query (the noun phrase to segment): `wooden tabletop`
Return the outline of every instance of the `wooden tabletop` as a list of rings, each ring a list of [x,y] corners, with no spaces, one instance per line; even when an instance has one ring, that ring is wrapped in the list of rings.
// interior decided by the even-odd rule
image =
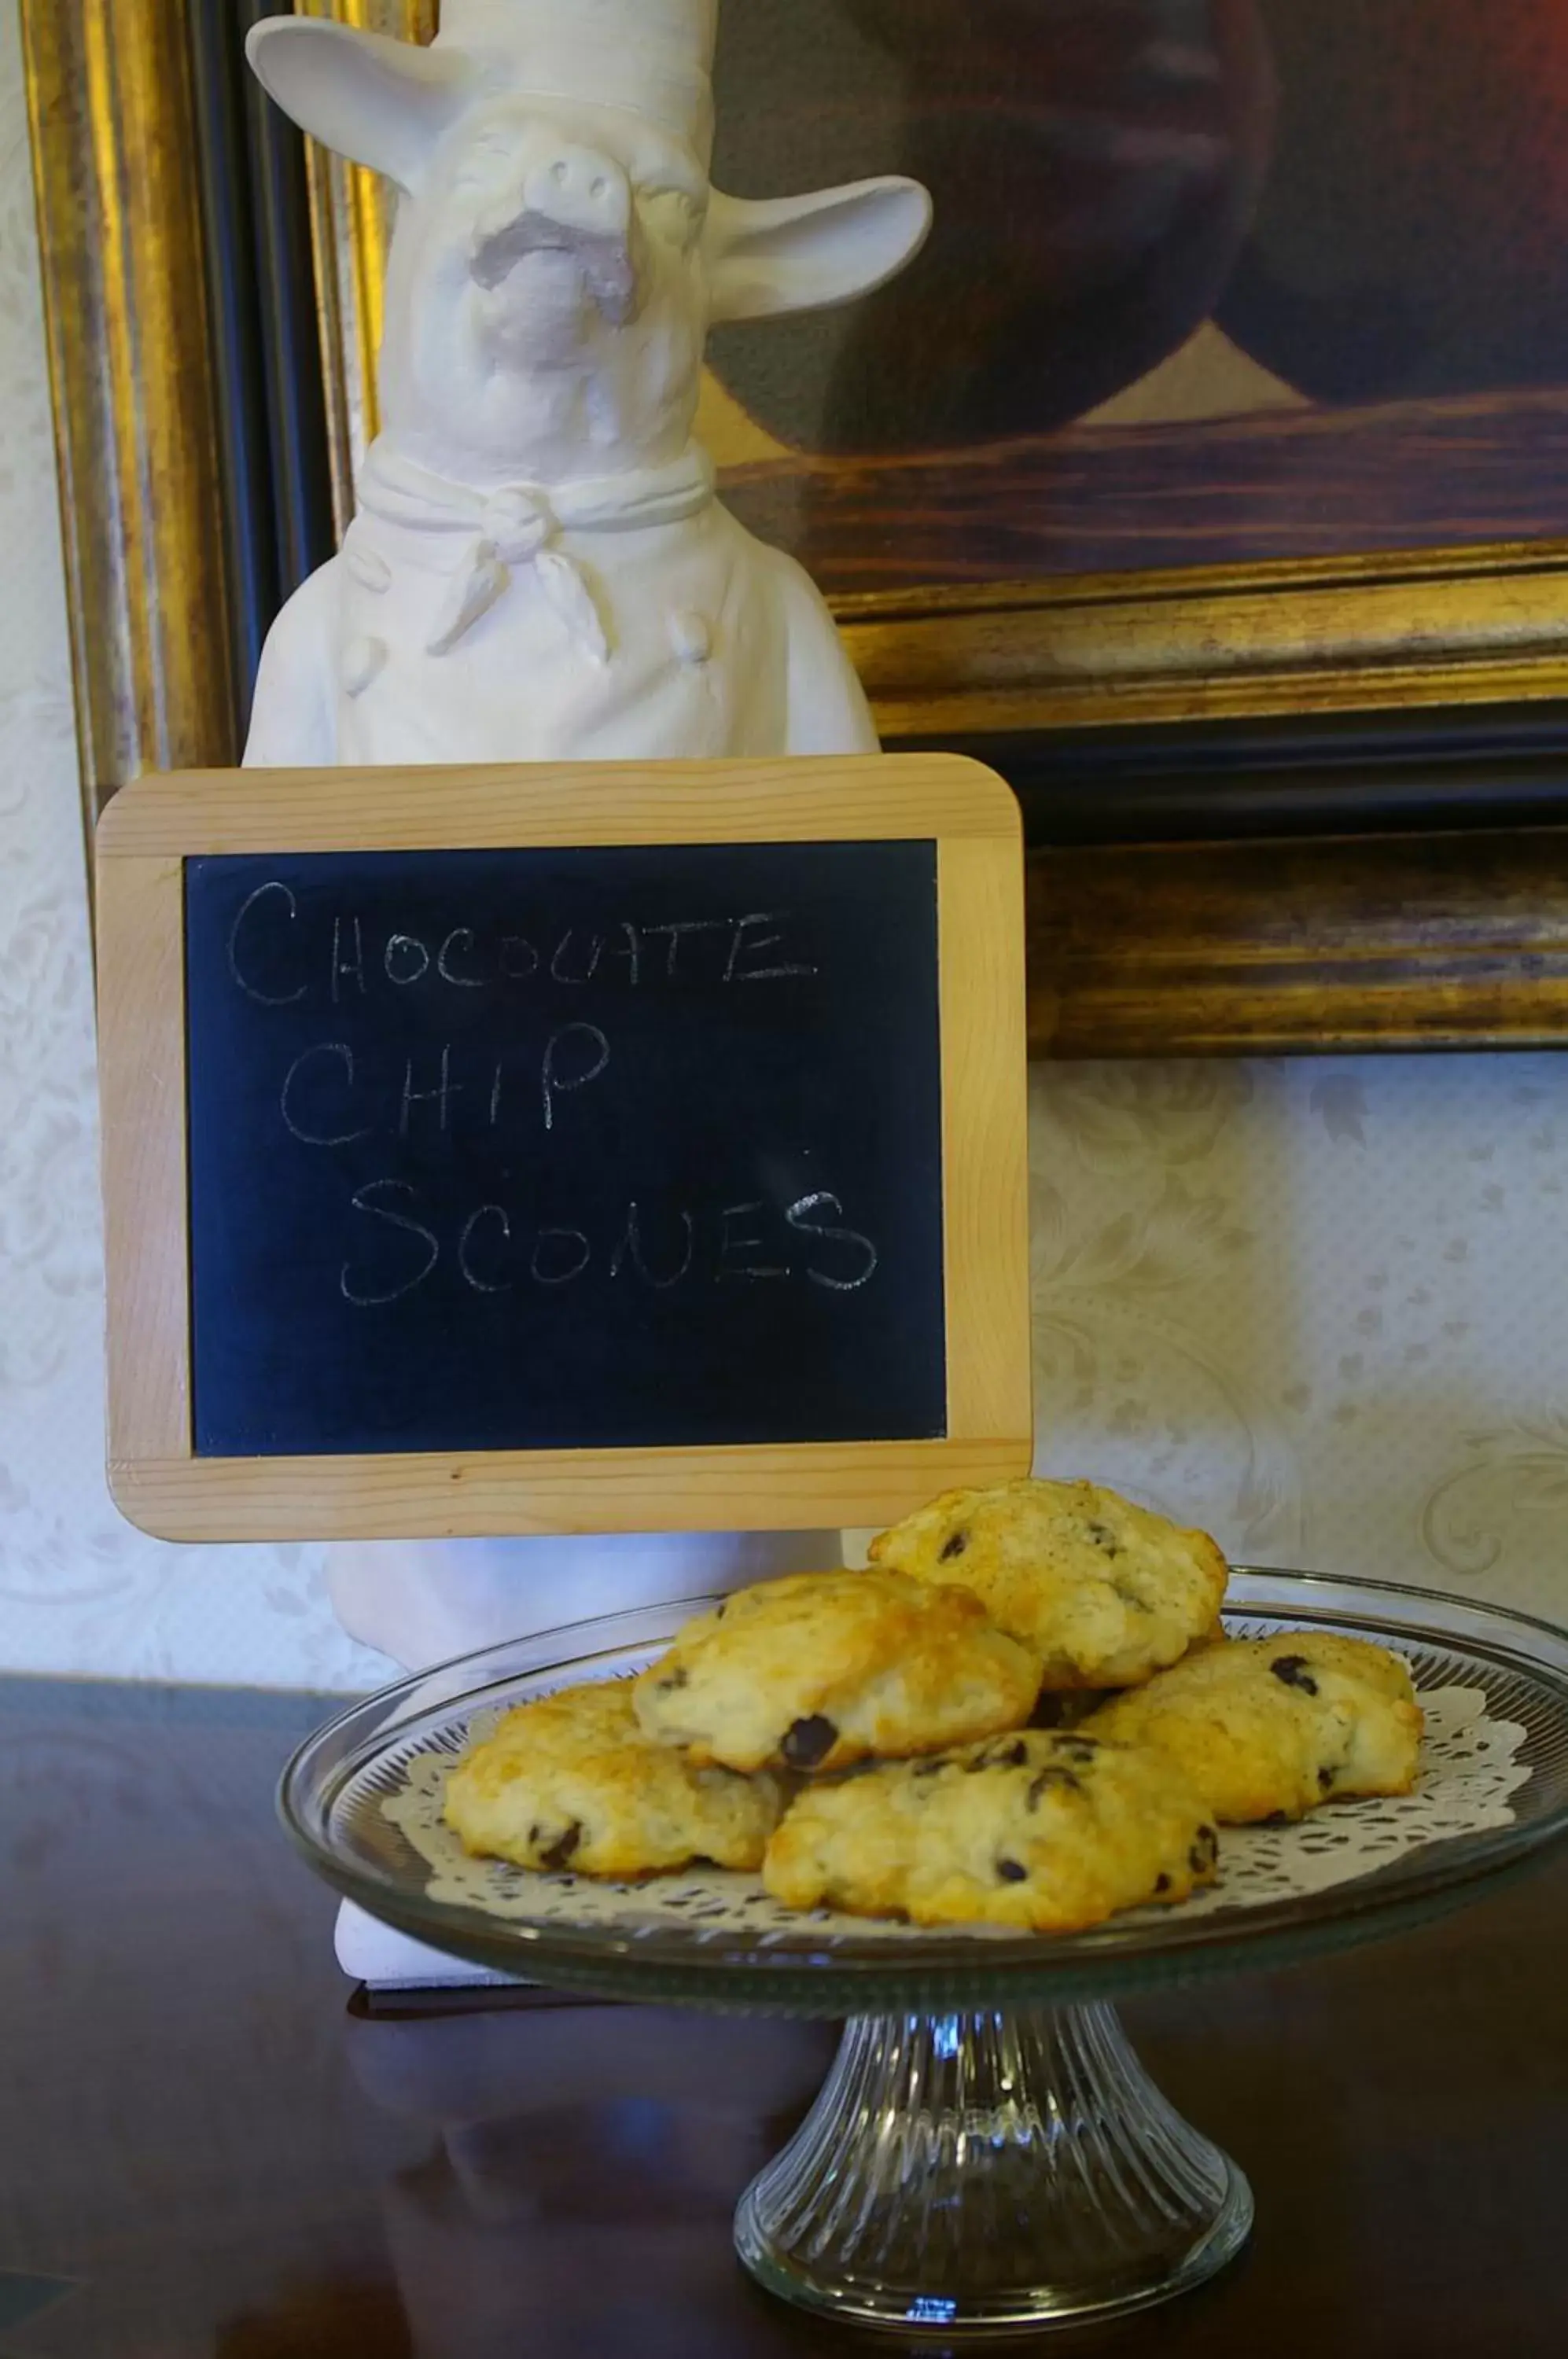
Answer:
[[[732,2204],[814,2094],[833,2045],[827,2027],[575,2006],[389,2020],[355,2015],[330,1952],[333,1904],[274,1828],[271,1789],[291,1744],[331,1708],[314,1698],[0,1680],[0,2352],[8,2359],[758,2359],[906,2347],[797,2318],[752,2288],[730,2255]],[[1207,2290],[1119,2328],[1027,2339],[1004,2348],[1119,2359],[1530,2358],[1568,2349],[1568,1863],[1424,1933],[1289,1973],[1233,1978],[1127,2006],[1127,2026],[1166,2093],[1242,2163],[1255,2185],[1259,2225],[1244,2261]]]

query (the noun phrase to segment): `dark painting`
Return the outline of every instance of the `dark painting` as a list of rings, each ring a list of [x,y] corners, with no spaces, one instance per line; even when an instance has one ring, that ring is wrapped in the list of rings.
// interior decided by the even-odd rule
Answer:
[[[938,224],[926,252],[897,285],[843,313],[718,332],[704,428],[724,462],[730,504],[840,592],[1568,537],[1568,0],[742,0],[725,9],[720,59],[719,184],[758,197],[893,169],[917,174],[934,193]]]

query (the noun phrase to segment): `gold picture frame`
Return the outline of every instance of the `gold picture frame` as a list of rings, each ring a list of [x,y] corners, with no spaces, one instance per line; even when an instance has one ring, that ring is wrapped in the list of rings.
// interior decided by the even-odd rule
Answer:
[[[1568,694],[1568,546],[1502,542],[1487,546],[1347,559],[1333,558],[840,594],[830,601],[889,743],[1142,723],[1154,725],[1403,705],[1515,701]],[[310,146],[312,205],[341,527],[352,513],[352,473],[376,428],[374,373],[391,214],[384,183]],[[439,19],[439,0],[299,0],[299,11],[410,40],[430,40]],[[724,398],[710,376],[704,395],[712,417]],[[768,469],[735,469],[737,484]]]
[[[310,140],[307,144],[316,283],[319,306],[335,519],[340,538],[354,516],[355,479],[365,451],[377,431],[376,367],[383,326],[383,292],[394,209],[393,193],[379,175],[332,155]],[[295,14],[328,18],[356,29],[412,41],[429,42],[439,23],[439,0],[297,0]]]
[[[82,786],[90,819],[117,785],[145,771],[233,759],[237,727],[227,661],[227,601],[219,489],[217,398],[204,290],[201,212],[184,0],[24,0],[21,13],[57,450]]]
[[[210,766],[237,759],[237,714],[225,663],[217,394],[202,285],[202,223],[192,148],[187,0],[22,0],[86,806],[94,814],[116,786],[145,769]],[[833,602],[888,745],[959,744],[1007,763],[1005,747],[1062,731],[1098,737],[1244,723],[1287,727],[1333,716],[1425,714],[1433,741],[1454,715],[1498,723],[1498,746],[1475,764],[1475,809],[1407,791],[1397,822],[1410,842],[1518,801],[1504,725],[1568,696],[1568,546],[1514,540],[1446,549],[847,593]],[[1310,925],[1290,962],[1292,1003],[1274,1026],[1221,988],[1201,1012],[1177,989],[1135,1027],[1062,1008],[1078,970],[1063,956],[1035,996],[1035,1051],[1228,1053],[1272,1038],[1300,1045],[1528,1043],[1560,1038],[1559,1006],[1539,958],[1520,948],[1494,956],[1497,862],[1449,863],[1439,902],[1407,936],[1376,807],[1369,833],[1300,869],[1330,882],[1345,925],[1375,929],[1383,983],[1363,1006],[1364,962],[1321,954]],[[375,427],[373,365],[389,212],[374,177],[315,153],[310,161],[313,231],[335,503],[345,519],[357,457]],[[1221,891],[1235,974],[1249,938],[1260,947],[1248,990],[1278,965],[1269,956],[1269,866],[1199,841],[1176,863],[1138,863],[1142,909],[1168,946],[1192,928],[1183,974],[1203,964],[1202,905]],[[1568,830],[1547,824],[1568,801],[1542,792],[1538,739],[1530,787],[1530,876],[1543,914],[1568,906]],[[299,0],[301,9],[405,38],[430,36],[436,0]],[[1029,814],[1037,873],[1053,860],[1050,808]],[[1071,854],[1112,875],[1133,855],[1109,842]],[[1252,921],[1235,897],[1246,875],[1260,897]],[[1364,873],[1377,897],[1356,908],[1356,878]],[[1125,895],[1108,900],[1136,927]]]

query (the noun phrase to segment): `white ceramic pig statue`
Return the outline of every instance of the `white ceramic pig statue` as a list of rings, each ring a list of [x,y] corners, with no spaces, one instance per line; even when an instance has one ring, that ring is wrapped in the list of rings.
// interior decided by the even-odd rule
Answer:
[[[870,712],[819,593],[796,563],[747,535],[715,498],[712,463],[691,439],[708,324],[841,303],[886,281],[918,251],[931,222],[926,191],[898,178],[774,202],[736,201],[709,185],[717,0],[444,0],[441,34],[428,49],[304,17],[264,17],[249,37],[254,69],[288,113],[329,146],[388,175],[404,192],[389,266],[380,392],[383,430],[364,468],[359,511],[341,554],[301,589],[274,627],[261,668],[248,761],[264,766],[803,755],[873,748]]]
[[[403,194],[390,261],[380,386],[382,434],[369,453],[344,549],[293,598],[271,632],[259,675],[247,763],[265,766],[806,755],[874,748],[871,714],[820,595],[795,562],[748,536],[716,501],[712,464],[691,438],[708,324],[845,302],[888,279],[919,251],[931,217],[925,190],[898,178],[767,203],[727,199],[709,183],[718,0],[442,0],[441,34],[428,49],[295,15],[262,18],[248,37],[251,63],[274,99],[325,145],[390,177]],[[831,1537],[798,1535],[359,1547],[334,1550],[330,1578],[338,1615],[355,1636],[416,1666],[535,1627],[830,1560]]]

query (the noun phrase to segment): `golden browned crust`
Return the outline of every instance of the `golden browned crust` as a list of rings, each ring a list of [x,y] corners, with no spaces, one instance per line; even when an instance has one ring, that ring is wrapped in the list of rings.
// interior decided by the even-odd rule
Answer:
[[[448,1780],[443,1815],[471,1854],[500,1858],[527,1868],[626,1879],[677,1870],[700,1858],[728,1868],[756,1869],[783,1806],[782,1790],[775,1779],[742,1777],[721,1768],[700,1768],[681,1754],[651,1742],[637,1726],[630,1682],[613,1681],[570,1688],[519,1708],[463,1757]]]
[[[1203,1792],[1222,1824],[1299,1818],[1321,1802],[1340,1797],[1408,1794],[1416,1779],[1423,1723],[1407,1667],[1399,1657],[1367,1642],[1324,1634],[1292,1632],[1263,1641],[1241,1641],[1195,1653],[1138,1690],[1108,1701],[1085,1725],[1093,1733],[1116,1740],[1160,1746]]]
[[[1218,1843],[1205,1804],[1173,1763],[1157,1753],[1094,1741],[1083,1734],[1029,1732],[970,1746],[938,1759],[891,1766],[812,1787],[793,1803],[768,1845],[763,1878],[772,1897],[795,1908],[828,1906],[855,1914],[903,1916],[920,1925],[989,1923],[1054,1934],[1083,1930],[1122,1909],[1151,1901],[1176,1902],[1214,1879]]]
[[[870,1552],[873,1561],[928,1582],[966,1587],[980,1598],[997,1625],[1036,1652],[1046,1690],[1133,1687],[1171,1664],[1214,1629],[1229,1573],[1223,1553],[1207,1533],[1181,1527],[1094,1483],[1026,1479],[989,1490],[951,1492],[876,1539]]]
[[[689,1748],[691,1760],[748,1771],[769,1767],[827,1773],[873,1755],[899,1758],[1019,1726],[1028,1719],[1039,1688],[1038,1669],[1029,1651],[995,1627],[979,1602],[965,1591],[933,1589],[895,1572],[836,1571],[784,1578],[738,1593],[683,1628],[667,1655],[636,1681],[637,1710],[644,1732],[664,1744]]]

